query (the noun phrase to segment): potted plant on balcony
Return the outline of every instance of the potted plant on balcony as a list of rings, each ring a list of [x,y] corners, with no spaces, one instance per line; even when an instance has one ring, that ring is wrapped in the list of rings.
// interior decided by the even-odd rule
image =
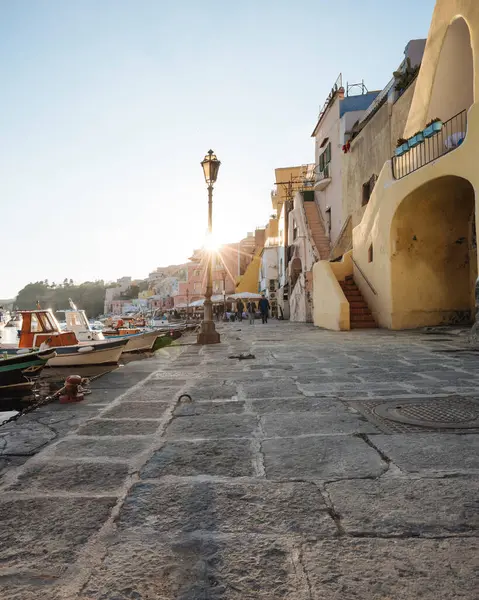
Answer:
[[[424,141],[424,136],[422,131],[417,131],[412,137],[408,139],[408,145],[411,149],[412,148],[416,146],[420,143]]]
[[[423,133],[423,134],[425,138],[430,138],[441,130],[443,126],[443,121],[439,118],[435,118],[426,124],[425,130],[424,128]]]
[[[398,138],[397,142],[397,146],[395,150],[395,154],[397,157],[401,156],[409,150],[408,140],[404,138]]]

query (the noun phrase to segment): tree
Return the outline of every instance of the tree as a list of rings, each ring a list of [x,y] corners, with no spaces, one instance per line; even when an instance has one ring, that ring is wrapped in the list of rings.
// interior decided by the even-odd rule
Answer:
[[[71,280],[65,279],[63,284],[55,287],[53,283],[50,287],[43,281],[27,284],[18,294],[16,300],[16,307],[21,310],[31,310],[36,308],[38,300],[42,308],[50,308],[55,312],[61,310],[69,309],[69,298],[71,298],[79,308],[84,309],[89,317],[96,317],[103,312],[106,286],[103,281],[85,282],[79,285],[70,284]]]

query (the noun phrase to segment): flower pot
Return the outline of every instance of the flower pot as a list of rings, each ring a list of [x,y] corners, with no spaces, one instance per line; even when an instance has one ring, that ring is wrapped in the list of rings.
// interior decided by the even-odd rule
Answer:
[[[395,152],[395,156],[397,157],[402,156],[405,152],[404,148],[403,150],[403,145],[396,147]]]
[[[416,134],[417,142],[420,143],[424,142],[424,136],[422,132]]]
[[[429,138],[431,137],[440,131],[441,131],[443,125],[442,121],[438,121],[433,123],[427,127],[423,130],[423,134],[425,138]]]
[[[412,137],[408,139],[408,146],[409,148],[413,148],[418,145],[418,143],[417,136],[412,136]]]
[[[428,138],[432,137],[435,133],[434,129],[433,128],[431,124],[430,126],[426,127],[423,131],[424,138]]]

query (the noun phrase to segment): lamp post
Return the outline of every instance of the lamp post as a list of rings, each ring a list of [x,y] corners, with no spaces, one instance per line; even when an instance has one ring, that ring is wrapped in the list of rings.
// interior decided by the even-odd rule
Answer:
[[[220,342],[220,336],[216,330],[213,320],[213,315],[211,298],[212,294],[212,250],[207,248],[206,289],[204,307],[204,317],[197,338],[197,344],[211,344]],[[204,173],[206,183],[208,187],[208,234],[210,241],[212,234],[212,206],[213,186],[216,181],[219,169],[221,163],[211,149],[201,163]]]
[[[223,304],[224,314],[226,314],[226,273],[227,272],[223,271]]]
[[[186,322],[188,325],[189,311],[189,290],[187,287],[186,294]]]

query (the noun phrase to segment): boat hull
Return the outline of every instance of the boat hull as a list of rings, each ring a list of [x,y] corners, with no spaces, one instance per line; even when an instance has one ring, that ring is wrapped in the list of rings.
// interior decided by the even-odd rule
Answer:
[[[57,355],[48,361],[48,367],[67,367],[91,365],[116,364],[119,360],[125,346],[126,342],[122,340],[102,343],[96,343],[89,345],[83,345],[59,347],[55,348]]]
[[[50,358],[55,356],[55,351],[45,351],[43,352],[28,353],[20,354],[12,354],[7,358],[0,361],[0,393],[18,391],[32,387],[35,382],[31,380],[38,377]]]
[[[108,336],[107,340],[127,340],[123,350],[124,353],[146,351],[150,351],[152,350],[157,338],[162,334],[156,330],[151,332],[146,332],[135,334],[119,336]]]

